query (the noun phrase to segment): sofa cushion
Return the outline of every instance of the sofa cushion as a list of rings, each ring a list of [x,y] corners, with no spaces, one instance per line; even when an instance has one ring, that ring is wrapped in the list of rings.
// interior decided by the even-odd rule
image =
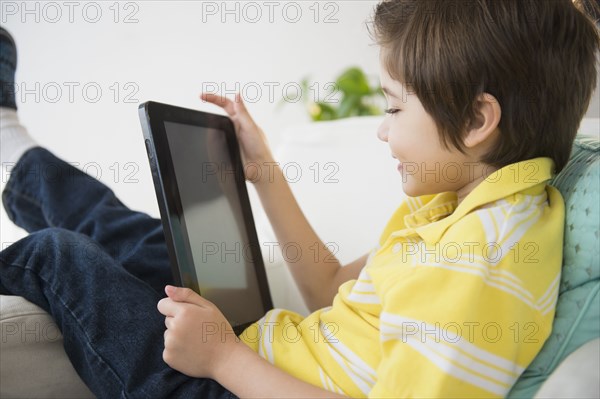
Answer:
[[[0,295],[0,307],[2,311],[0,315],[1,344],[0,367],[0,398],[94,398],[94,396],[78,376],[63,349],[63,337],[54,320],[44,310],[21,297]]]
[[[565,199],[565,230],[562,274],[552,333],[545,343],[541,351],[513,387],[508,397],[533,397],[547,378],[567,356],[586,343],[600,336],[600,253],[599,249],[600,191],[600,143],[597,138],[579,137],[575,141],[569,164],[554,179],[552,184],[559,189]]]
[[[598,370],[600,370],[600,337],[585,344],[572,353],[565,359],[545,382],[537,393],[535,397],[548,399],[551,398],[600,398],[600,385],[598,379]]]

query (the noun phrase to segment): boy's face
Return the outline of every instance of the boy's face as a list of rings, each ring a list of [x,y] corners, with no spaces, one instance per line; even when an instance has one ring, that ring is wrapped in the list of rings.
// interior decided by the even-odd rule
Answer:
[[[474,160],[470,157],[453,148],[445,149],[441,142],[435,122],[424,109],[418,97],[398,81],[392,79],[380,62],[380,73],[381,83],[386,95],[388,110],[399,110],[392,114],[387,114],[378,131],[378,139],[388,143],[391,151],[391,155],[399,161],[398,169],[402,179],[404,192],[410,197],[452,191],[457,192],[474,179]]]

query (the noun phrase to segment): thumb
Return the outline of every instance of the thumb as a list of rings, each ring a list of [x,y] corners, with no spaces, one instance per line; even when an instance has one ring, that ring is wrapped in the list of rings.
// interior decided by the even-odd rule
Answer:
[[[206,306],[208,301],[189,288],[178,287],[170,285],[165,286],[165,292],[169,298],[176,302],[180,302],[193,304],[201,306]]]

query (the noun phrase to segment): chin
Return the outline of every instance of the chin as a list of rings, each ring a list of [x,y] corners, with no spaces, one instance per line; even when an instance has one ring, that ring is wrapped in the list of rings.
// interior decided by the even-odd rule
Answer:
[[[424,192],[417,187],[416,187],[409,185],[403,185],[403,190],[406,195],[410,197],[416,197],[420,196],[428,194]]]
[[[410,197],[420,197],[418,196],[437,194],[443,191],[438,190],[441,187],[434,187],[428,186],[421,184],[415,184],[412,182],[403,183],[403,190],[406,195]]]

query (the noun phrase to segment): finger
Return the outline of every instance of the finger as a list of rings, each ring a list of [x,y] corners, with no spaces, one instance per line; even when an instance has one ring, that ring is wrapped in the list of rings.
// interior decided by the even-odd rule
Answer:
[[[243,129],[253,130],[257,127],[247,110],[240,93],[236,93],[235,98],[235,102],[230,100],[223,96],[216,95],[211,93],[201,93],[200,98],[223,108],[227,113],[233,122],[236,133]]]
[[[171,333],[169,329],[166,329],[163,334],[163,344],[166,349],[167,345],[170,341],[167,340],[169,339],[168,337],[170,333]]]
[[[158,302],[157,307],[158,311],[165,316],[175,316],[180,310],[181,304],[177,302],[170,298],[163,298]]]
[[[238,112],[243,113],[248,113],[246,108],[245,103],[242,98],[241,93],[236,93],[235,96],[235,100],[234,105],[235,103],[235,108]]]
[[[250,130],[254,130],[259,129],[246,107],[246,104],[242,97],[240,93],[236,93],[236,100],[234,105],[236,112],[236,116],[243,128]]]
[[[230,100],[224,96],[217,95],[210,93],[202,93],[199,97],[203,100],[214,104],[222,108],[226,111],[228,115],[232,116],[235,115],[236,109],[235,111],[234,103]]]
[[[203,298],[191,289],[187,288],[177,287],[169,285],[165,286],[165,291],[171,300],[178,302],[194,304],[200,306],[206,306],[211,303]]]
[[[236,93],[234,102],[223,96],[217,95],[210,93],[203,93],[199,96],[204,100],[212,103],[223,108],[227,112],[229,116],[235,119],[239,119],[246,128],[250,128],[254,123],[247,109],[240,93]]]
[[[165,318],[165,325],[167,329],[172,328],[174,317],[168,316],[166,317]]]

